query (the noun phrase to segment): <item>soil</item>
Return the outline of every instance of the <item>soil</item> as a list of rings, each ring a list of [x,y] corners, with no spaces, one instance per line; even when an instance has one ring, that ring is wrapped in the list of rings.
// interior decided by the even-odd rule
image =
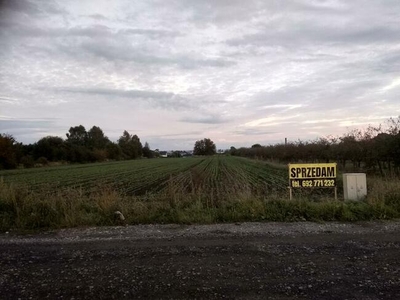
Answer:
[[[400,299],[400,221],[349,224],[337,223],[250,223],[182,226],[178,225],[143,225],[135,226],[70,229],[25,235],[10,232],[0,234],[0,299],[225,299]]]

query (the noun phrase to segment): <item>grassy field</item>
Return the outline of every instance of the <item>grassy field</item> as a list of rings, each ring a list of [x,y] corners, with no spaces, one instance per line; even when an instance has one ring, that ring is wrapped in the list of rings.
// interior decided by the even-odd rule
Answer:
[[[288,201],[288,173],[287,169],[264,162],[229,156],[204,157],[167,159],[139,160],[15,170],[0,172],[0,230],[51,228],[96,225],[108,225],[119,224],[113,213],[118,210],[125,214],[127,224],[148,223],[211,223],[215,222],[266,221],[333,220],[350,221],[395,218],[400,217],[400,185],[397,179],[389,179],[373,178],[369,180],[369,197],[364,201],[355,202],[333,201],[332,189],[295,191],[295,200]]]

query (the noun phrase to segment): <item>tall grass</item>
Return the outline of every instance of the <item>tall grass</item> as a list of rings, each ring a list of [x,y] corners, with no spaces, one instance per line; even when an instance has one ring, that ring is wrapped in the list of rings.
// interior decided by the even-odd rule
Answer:
[[[160,223],[181,223],[185,224],[200,223],[255,221],[355,221],[400,218],[400,180],[395,178],[390,179],[372,178],[368,181],[369,193],[367,199],[363,201],[336,201],[326,196],[314,197],[300,196],[289,202],[287,193],[275,192],[265,195],[244,189],[240,192],[209,193],[205,190],[195,190],[191,192],[179,192],[172,188],[161,194],[148,194],[141,196],[128,196],[121,194],[109,187],[99,187],[89,192],[76,188],[56,190],[50,186],[33,190],[0,181],[0,230],[4,231],[12,229],[27,230],[46,228],[64,228],[68,227],[112,225],[120,224],[114,217],[114,212],[118,210],[124,214],[127,224]]]

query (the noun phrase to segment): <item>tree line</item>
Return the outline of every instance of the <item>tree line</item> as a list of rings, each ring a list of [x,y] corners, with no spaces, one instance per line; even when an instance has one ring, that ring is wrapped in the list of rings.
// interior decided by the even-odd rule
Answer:
[[[397,119],[391,118],[387,120],[385,124],[376,127],[370,126],[364,130],[355,129],[339,137],[330,136],[310,141],[299,141],[265,146],[255,144],[249,148],[243,147],[237,149],[233,146],[228,152],[232,155],[274,161],[282,163],[309,162],[337,162],[341,168],[354,171],[367,170],[378,172],[382,175],[389,174],[395,174],[400,175],[400,115]],[[147,141],[143,147],[138,136],[131,134],[125,130],[116,142],[112,142],[99,127],[93,126],[88,132],[83,125],[70,127],[65,139],[55,136],[47,136],[32,144],[26,145],[19,143],[10,135],[0,133],[0,169],[12,169],[21,165],[32,168],[35,164],[46,165],[50,162],[58,162],[62,161],[74,163],[97,162],[108,160],[136,159],[142,157],[151,158],[157,156],[157,152],[151,150]],[[212,155],[216,153],[216,145],[209,139],[197,140],[194,147],[194,155]]]
[[[229,152],[234,155],[267,160],[283,163],[310,162],[337,162],[341,168],[354,171],[365,170],[378,173],[382,175],[393,174],[400,175],[400,117],[388,119],[384,125],[380,125],[376,127],[370,126],[364,130],[356,129],[346,133],[339,137],[330,136],[325,138],[321,138],[311,141],[300,141],[264,146],[259,144],[255,144],[249,148],[241,148],[237,149],[232,146]]]
[[[100,127],[94,126],[87,131],[84,126],[80,125],[79,126],[71,127],[66,135],[66,139],[56,136],[48,136],[41,139],[37,143],[25,145],[16,141],[13,136],[6,134],[0,134],[0,169],[12,169],[22,165],[25,167],[32,167],[36,164],[46,165],[50,162],[58,162],[62,161],[74,163],[97,162],[108,160],[134,159],[140,157],[152,158],[155,154],[151,149],[147,142],[143,146],[138,136],[131,134],[125,130],[116,143],[111,141],[104,133]]]

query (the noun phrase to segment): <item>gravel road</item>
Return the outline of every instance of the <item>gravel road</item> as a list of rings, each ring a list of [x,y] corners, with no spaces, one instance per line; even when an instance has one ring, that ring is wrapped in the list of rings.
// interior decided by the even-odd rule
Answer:
[[[391,222],[345,223],[250,223],[182,226],[178,225],[142,225],[136,226],[69,229],[28,235],[20,235],[11,233],[0,233],[0,299],[226,299],[400,299],[400,220]]]

